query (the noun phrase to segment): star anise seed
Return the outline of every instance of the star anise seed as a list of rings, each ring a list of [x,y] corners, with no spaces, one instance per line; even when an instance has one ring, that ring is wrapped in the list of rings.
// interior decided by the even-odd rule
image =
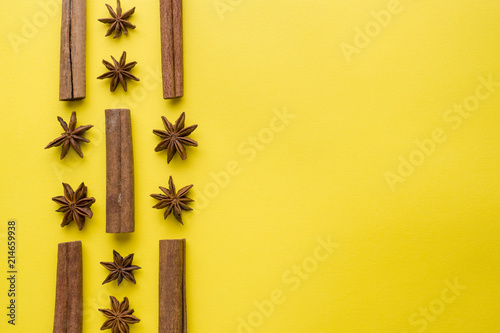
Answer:
[[[175,124],[170,123],[166,117],[162,116],[162,120],[166,131],[160,130],[153,130],[154,134],[160,137],[163,140],[156,146],[155,151],[158,152],[163,150],[167,150],[167,164],[171,161],[175,154],[177,152],[184,161],[187,157],[185,146],[191,146],[198,147],[198,142],[187,137],[197,128],[197,125],[192,125],[188,127],[185,127],[185,113],[183,112],[180,117],[176,120]]]
[[[109,71],[98,77],[97,79],[111,78],[110,89],[111,92],[115,91],[115,90],[120,82],[125,92],[127,90],[127,84],[126,80],[131,79],[137,81],[141,81],[129,72],[137,63],[136,61],[128,63],[126,63],[126,52],[124,51],[118,63],[112,55],[113,64],[103,59],[103,63]]]
[[[165,220],[169,214],[173,212],[173,214],[179,223],[183,224],[181,213],[182,215],[182,210],[188,211],[193,210],[186,204],[194,201],[186,196],[188,192],[194,185],[189,185],[182,188],[177,192],[171,176],[170,175],[169,182],[169,190],[163,187],[159,187],[164,194],[151,194],[150,196],[160,201],[152,208],[161,209],[166,208],[164,215]]]
[[[80,147],[80,141],[84,142],[89,143],[90,141],[82,136],[86,131],[93,127],[93,125],[88,125],[76,127],[77,119],[75,110],[73,111],[70,119],[69,126],[62,118],[58,116],[57,118],[63,128],[65,132],[60,134],[62,135],[48,144],[45,148],[46,149],[54,147],[62,146],[61,159],[65,157],[71,146],[77,152],[79,156],[83,158],[83,154]]]
[[[127,297],[124,297],[123,301],[119,302],[114,296],[110,296],[111,304],[111,309],[98,309],[107,319],[101,327],[101,330],[111,329],[113,333],[129,333],[129,325],[134,324],[140,322],[140,319],[133,315],[134,311],[133,309],[129,309],[129,301]]]
[[[92,197],[87,197],[87,187],[82,182],[75,192],[69,184],[63,183],[64,192],[64,196],[53,197],[52,200],[61,206],[56,212],[63,212],[64,215],[61,227],[64,227],[74,220],[78,226],[79,230],[82,230],[84,226],[86,217],[92,218],[93,214],[90,207],[96,200]]]
[[[142,268],[138,266],[132,265],[134,255],[133,253],[123,258],[117,251],[113,250],[113,262],[101,262],[99,263],[111,272],[109,274],[102,284],[108,283],[114,280],[117,280],[119,286],[124,278],[129,281],[136,284],[136,282],[133,271]]]
[[[137,28],[127,20],[135,11],[135,7],[129,10],[124,13],[122,11],[120,0],[117,0],[117,8],[116,13],[110,5],[106,4],[107,9],[112,17],[110,18],[103,18],[97,20],[103,23],[110,23],[111,25],[107,31],[105,37],[109,36],[114,31],[115,33],[113,37],[114,38],[121,36],[122,32],[126,35],[128,34],[127,28],[133,29]]]

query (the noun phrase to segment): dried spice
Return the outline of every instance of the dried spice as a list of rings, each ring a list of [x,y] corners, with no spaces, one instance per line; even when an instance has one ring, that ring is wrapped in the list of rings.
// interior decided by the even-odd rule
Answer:
[[[175,154],[177,152],[184,161],[187,157],[185,146],[198,146],[198,142],[187,137],[197,128],[198,125],[192,125],[188,127],[185,127],[185,113],[183,112],[180,117],[176,120],[175,124],[170,123],[166,117],[162,116],[162,120],[166,131],[160,130],[153,130],[154,134],[160,137],[163,140],[156,146],[155,151],[158,152],[163,150],[167,150],[167,164],[171,161]]]
[[[117,0],[117,8],[116,13],[110,5],[106,4],[107,9],[112,17],[110,18],[103,18],[97,20],[103,23],[110,23],[111,25],[108,30],[105,36],[106,37],[112,34],[113,30],[115,33],[113,37],[114,38],[121,36],[122,32],[126,35],[128,34],[127,28],[133,29],[137,28],[127,20],[135,11],[135,7],[129,10],[124,13],[122,11],[120,0]]]
[[[74,220],[78,226],[79,230],[82,230],[84,226],[86,217],[92,218],[93,214],[90,207],[96,200],[92,197],[87,197],[87,187],[82,182],[75,192],[69,184],[63,183],[64,192],[64,196],[53,197],[52,200],[61,206],[60,208],[55,211],[59,212],[63,212],[64,215],[61,227],[64,227]]]
[[[162,65],[163,91],[163,99],[175,98],[183,97],[183,84],[184,80],[183,69],[183,47],[182,0],[160,0],[160,25],[161,43]]]
[[[59,81],[59,101],[71,101],[84,99],[86,96],[86,38],[87,0],[62,0],[55,3],[62,4],[62,16],[60,40],[60,58]]]
[[[106,233],[125,233],[134,232],[135,228],[134,169],[133,148],[131,122],[131,115],[129,109],[106,109],[105,114],[106,136]]]
[[[186,239],[166,239],[160,240],[159,263],[159,312],[158,333],[169,333],[173,332],[180,333],[187,333],[187,327],[186,285]]]
[[[181,213],[182,215],[182,210],[189,211],[193,209],[186,205],[187,203],[195,201],[185,196],[188,192],[194,185],[189,185],[184,187],[177,192],[171,176],[170,175],[169,182],[169,189],[162,187],[158,187],[166,194],[151,194],[150,196],[160,201],[152,208],[161,209],[166,208],[164,215],[165,220],[169,214],[173,212],[173,214],[179,223],[183,224]]]
[[[117,280],[119,286],[123,279],[125,279],[135,284],[136,282],[133,271],[142,268],[138,266],[132,265],[134,255],[133,253],[123,258],[117,251],[113,250],[113,262],[101,262],[99,263],[111,272],[109,274],[102,284],[108,283],[112,281]]]
[[[93,125],[87,125],[76,128],[77,120],[76,113],[77,112],[73,111],[70,119],[69,126],[62,118],[58,116],[57,118],[63,128],[65,132],[60,134],[62,135],[48,144],[45,148],[46,149],[54,147],[62,146],[61,159],[65,157],[70,148],[70,146],[77,152],[79,156],[83,158],[83,154],[80,147],[80,142],[84,142],[89,143],[90,141],[82,136],[86,131],[93,127]]]
[[[83,320],[83,273],[82,250],[82,245],[81,241],[58,243],[57,269],[56,290],[53,333],[81,333]]]
[[[124,51],[118,63],[112,55],[113,64],[103,59],[103,63],[109,71],[98,77],[97,79],[111,78],[110,89],[113,92],[117,87],[120,82],[125,92],[127,90],[127,84],[126,80],[131,79],[137,81],[141,81],[136,77],[129,72],[137,63],[136,61],[128,63],[126,63],[126,52]]]
[[[133,315],[134,311],[133,309],[129,309],[129,301],[126,296],[121,303],[116,298],[110,295],[111,305],[111,309],[98,309],[107,319],[101,327],[101,330],[111,329],[113,333],[129,333],[129,325],[134,324],[140,322],[140,319]]]

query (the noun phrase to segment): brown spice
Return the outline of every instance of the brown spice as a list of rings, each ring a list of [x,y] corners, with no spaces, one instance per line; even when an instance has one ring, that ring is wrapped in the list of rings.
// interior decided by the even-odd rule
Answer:
[[[121,37],[122,31],[125,35],[129,34],[127,28],[133,29],[137,28],[127,20],[135,11],[135,7],[129,10],[124,13],[122,11],[120,0],[117,0],[117,8],[116,13],[110,5],[106,4],[107,9],[112,17],[110,18],[103,18],[97,20],[103,23],[110,23],[111,25],[106,33],[105,37],[109,36],[114,30],[115,32],[113,38]]]
[[[59,100],[63,101],[72,100],[78,100],[86,97],[86,0],[62,0],[62,7],[61,39],[60,52],[60,71]]]
[[[65,132],[61,134],[61,136],[57,138],[48,144],[45,148],[46,149],[63,145],[62,146],[61,159],[65,157],[71,146],[76,152],[77,152],[79,156],[83,158],[83,154],[80,147],[80,142],[91,142],[82,135],[88,130],[94,126],[92,125],[88,125],[76,127],[77,119],[75,110],[74,112],[73,110],[70,120],[69,126],[62,118],[58,116],[57,118],[63,128]]]
[[[140,319],[133,315],[134,311],[133,309],[129,309],[129,301],[126,296],[121,303],[116,298],[110,295],[111,305],[111,309],[98,309],[107,319],[101,327],[101,330],[111,329],[113,333],[129,333],[129,325],[134,324],[140,322]]]
[[[109,274],[102,284],[108,283],[114,280],[117,280],[119,286],[124,278],[132,283],[137,284],[134,276],[133,271],[142,268],[138,266],[132,265],[134,255],[133,253],[123,258],[117,251],[113,250],[113,262],[101,262],[99,263],[111,272]]]
[[[106,233],[124,233],[133,232],[135,228],[134,187],[133,151],[132,144],[131,123],[130,110],[126,109],[108,109],[105,111],[106,133]]]
[[[141,81],[136,77],[129,72],[137,63],[136,61],[128,63],[126,63],[126,52],[124,51],[121,57],[119,63],[112,55],[113,64],[112,64],[105,60],[102,61],[105,66],[109,71],[96,78],[99,79],[111,78],[110,87],[110,91],[113,92],[117,88],[118,84],[121,84],[124,90],[127,91],[127,84],[126,80],[131,79],[137,81]]]
[[[160,0],[161,43],[162,59],[163,95],[164,99],[183,97],[183,38],[182,15],[182,0]]]
[[[61,206],[60,208],[55,211],[59,212],[63,212],[64,215],[61,227],[64,227],[74,220],[78,226],[79,230],[82,230],[84,226],[86,217],[92,218],[93,214],[90,207],[96,200],[92,197],[87,197],[87,187],[82,182],[75,192],[69,184],[63,183],[64,192],[64,196],[53,197],[52,200]]]
[[[185,128],[185,114],[184,111],[174,124],[170,123],[166,117],[162,116],[162,120],[166,131],[160,130],[153,130],[154,134],[163,139],[156,147],[154,151],[158,152],[163,150],[167,150],[167,164],[171,161],[176,152],[177,152],[184,161],[187,157],[185,146],[198,146],[198,142],[187,137],[197,128],[198,125],[192,125]]]
[[[168,240],[160,240],[159,269],[159,333],[187,333],[187,328],[186,286],[186,262],[185,258],[186,248],[186,239],[170,239]]]
[[[53,333],[82,333],[83,306],[83,286],[82,263],[82,245],[80,241],[73,241],[75,242],[59,243],[58,248],[57,273],[55,309]]]
[[[173,214],[179,223],[183,224],[181,213],[182,215],[182,210],[188,211],[193,210],[187,204],[194,201],[186,196],[188,192],[194,185],[189,185],[182,188],[177,192],[171,176],[170,175],[169,182],[169,189],[160,186],[160,188],[164,194],[151,194],[150,196],[160,201],[152,208],[161,209],[166,208],[164,215],[165,220],[169,214],[173,212]]]

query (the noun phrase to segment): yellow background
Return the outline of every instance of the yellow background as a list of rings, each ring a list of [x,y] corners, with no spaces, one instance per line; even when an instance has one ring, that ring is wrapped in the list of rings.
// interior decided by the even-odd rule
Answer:
[[[104,38],[107,27],[96,19],[109,16],[103,1],[88,0],[87,73],[87,98],[80,102],[58,102],[60,6],[43,11],[38,0],[5,2],[1,14],[3,40],[0,46],[2,63],[1,102],[1,221],[0,332],[48,332],[52,330],[55,289],[57,243],[82,239],[84,262],[84,333],[97,332],[105,319],[96,309],[109,306],[108,296],[128,297],[141,322],[131,327],[133,333],[157,331],[158,239],[187,238],[188,325],[190,332],[237,332],[241,320],[254,323],[253,332],[321,333],[340,332],[450,332],[499,332],[500,264],[499,173],[500,89],[491,94],[455,131],[442,115],[476,91],[480,76],[500,82],[500,5],[499,1],[401,0],[400,11],[349,62],[341,51],[341,42],[353,44],[357,31],[375,20],[370,12],[386,9],[391,1],[261,0],[184,1],[185,97],[177,101],[162,100],[158,0],[122,1],[124,10],[137,6],[131,21],[138,27],[120,39]],[[132,113],[136,194],[136,231],[132,235],[105,234],[105,157],[104,108],[129,107]],[[175,120],[184,110],[187,124],[200,125],[191,137],[199,142],[199,148],[189,148],[186,162],[176,157],[167,165],[166,154],[153,152],[159,140],[151,131],[162,127],[160,116]],[[80,232],[74,224],[60,229],[61,215],[51,197],[62,194],[62,180],[75,187],[84,180],[96,202],[92,207],[95,215]],[[184,214],[184,227],[171,216],[165,221],[150,195],[166,184],[171,174],[178,186],[193,184],[194,211]],[[18,326],[6,325],[7,290],[5,234],[8,218],[18,221]],[[92,141],[83,146],[84,159],[71,152],[60,162],[60,149],[42,149],[62,131],[55,116],[69,120],[72,109],[77,111],[79,125],[95,124],[86,136]],[[386,171],[397,173],[400,155],[406,158],[418,148],[415,141],[428,139],[440,127],[448,138],[392,192],[385,178]],[[100,61],[125,50],[129,61],[139,61],[133,72],[142,81],[129,83],[129,92],[109,92],[109,82],[94,79],[106,70]],[[135,252],[134,263],[144,268],[136,273],[137,285],[100,285],[108,273],[98,262],[111,260],[113,248],[125,255]],[[318,236],[338,244],[331,256],[314,267]],[[255,302],[261,303],[280,290],[284,299],[269,316],[258,315]],[[286,111],[296,117],[269,139],[269,125],[276,113]],[[437,306],[439,314],[425,324],[409,323],[421,307]],[[466,287],[450,304],[440,301],[442,290],[455,281]],[[315,269],[296,286],[288,281],[295,264]],[[239,166],[228,182],[216,185],[211,175],[224,171],[229,164]],[[249,142],[260,135],[267,142],[257,151]]]

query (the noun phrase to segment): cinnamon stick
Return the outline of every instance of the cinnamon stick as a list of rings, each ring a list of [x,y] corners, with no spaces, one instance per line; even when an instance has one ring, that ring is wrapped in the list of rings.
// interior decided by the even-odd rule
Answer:
[[[105,109],[106,135],[106,201],[106,233],[124,233],[133,232],[135,228],[134,207],[134,181],[133,160],[130,109]]]
[[[182,10],[182,0],[172,0],[173,19],[174,61],[175,85],[175,97],[183,97],[183,33]]]
[[[163,93],[163,99],[183,97],[183,38],[182,15],[182,0],[160,0],[161,41],[162,61]]]
[[[86,97],[86,4],[86,0],[62,0],[62,13],[61,34],[60,57],[60,73],[59,100],[63,101],[72,100],[78,100]]]
[[[82,333],[83,306],[82,279],[82,246],[81,241],[73,241],[75,242],[59,243],[58,248],[57,277],[55,311],[53,333]]]
[[[169,240],[160,240],[160,251],[159,260],[160,264],[159,285],[159,333],[187,333],[187,327],[186,301],[185,260],[186,239],[171,239]]]

